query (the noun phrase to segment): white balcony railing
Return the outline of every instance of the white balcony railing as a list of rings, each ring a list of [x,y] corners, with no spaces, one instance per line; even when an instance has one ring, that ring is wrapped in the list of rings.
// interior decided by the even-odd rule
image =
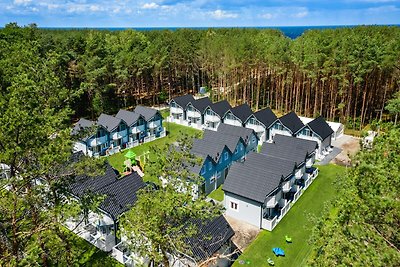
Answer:
[[[187,111],[187,117],[198,118],[202,117],[201,116],[201,114],[199,112],[195,111]]]
[[[294,202],[295,202],[299,199],[302,194],[303,190],[302,189],[298,189],[298,190],[294,195],[293,203]]]
[[[275,195],[271,197],[270,198],[267,202],[266,205],[267,208],[274,208],[277,204],[278,203],[276,195]]]
[[[106,152],[107,155],[112,155],[121,151],[121,147],[119,146],[115,146],[117,147],[109,148]]]
[[[205,121],[215,122],[219,122],[220,120],[221,119],[217,116],[211,115],[205,115]]]
[[[270,220],[268,219],[263,218],[262,221],[262,228],[266,230],[271,231],[274,229],[277,224],[277,216],[274,217],[274,218]]]
[[[116,132],[111,135],[111,137],[113,140],[117,140],[122,138],[126,136],[126,130],[124,130],[122,131]]]
[[[107,142],[107,136],[101,136],[103,137],[99,137],[94,139],[90,141],[89,146],[94,147],[102,144]]]
[[[126,146],[128,147],[126,148],[130,148],[135,147],[139,145],[139,141],[137,140],[133,141],[128,142]]]
[[[156,120],[158,121],[150,121],[152,122],[148,123],[148,127],[151,129],[153,129],[159,127],[161,124],[160,120]]]
[[[291,207],[291,203],[293,202],[288,201],[285,206],[281,209],[281,214],[278,219],[280,221],[286,214],[290,209]]]
[[[180,108],[175,107],[171,107],[170,109],[170,113],[173,114],[183,114],[183,110]]]

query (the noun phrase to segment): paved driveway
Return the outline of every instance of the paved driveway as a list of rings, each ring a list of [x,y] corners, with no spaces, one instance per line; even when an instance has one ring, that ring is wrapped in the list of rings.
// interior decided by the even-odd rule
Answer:
[[[326,165],[330,163],[334,158],[342,152],[342,149],[337,147],[333,147],[333,148],[332,152],[327,155],[324,159],[320,161],[315,163],[315,165]]]

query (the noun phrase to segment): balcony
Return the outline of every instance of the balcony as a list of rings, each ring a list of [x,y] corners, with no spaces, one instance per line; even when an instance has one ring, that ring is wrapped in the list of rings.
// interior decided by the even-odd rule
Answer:
[[[126,266],[134,266],[133,260],[132,257],[133,256],[131,252],[126,245],[122,242],[121,242],[112,248],[112,256],[121,263],[125,265]]]
[[[183,110],[181,108],[175,107],[171,107],[170,109],[170,113],[173,114],[183,114]]]
[[[278,222],[277,220],[277,216],[273,217],[275,218],[269,219],[263,218],[262,221],[262,229],[269,230],[267,231],[272,231],[274,229]]]
[[[303,169],[299,169],[301,170],[297,170],[295,174],[295,178],[297,179],[301,179],[303,176]]]
[[[221,119],[217,116],[213,115],[208,115],[206,114],[204,118],[206,122],[207,121],[214,122],[219,122],[220,120]]]
[[[265,128],[261,125],[258,125],[247,123],[245,127],[251,129],[253,129],[256,133],[261,135],[265,132]]]
[[[187,117],[198,118],[202,117],[201,116],[201,114],[199,112],[195,111],[187,111]]]
[[[279,200],[278,200],[276,195],[275,195],[271,197],[270,197],[266,203],[266,207],[269,208],[273,208],[277,205]]]
[[[161,124],[160,120],[155,120],[157,121],[152,121],[148,123],[148,127],[151,129],[153,129],[159,127]]]
[[[313,158],[310,158],[306,160],[306,168],[311,168],[313,164],[314,161]]]
[[[290,191],[294,183],[294,180],[296,179],[290,179],[290,180],[285,182],[282,187],[283,192],[287,193],[288,192]]]
[[[107,136],[101,136],[103,137],[99,137],[94,139],[90,141],[89,145],[90,147],[94,147],[105,143],[107,142]]]
[[[144,131],[145,131],[145,125],[139,125],[141,126],[136,126],[131,128],[131,130],[130,130],[132,134],[135,134],[140,133]]]
[[[111,135],[111,137],[113,140],[117,140],[122,138],[126,136],[126,130],[124,130],[122,131],[116,132]]]
[[[224,123],[227,124],[235,126],[242,126],[242,123],[238,120],[226,119],[225,118]]]

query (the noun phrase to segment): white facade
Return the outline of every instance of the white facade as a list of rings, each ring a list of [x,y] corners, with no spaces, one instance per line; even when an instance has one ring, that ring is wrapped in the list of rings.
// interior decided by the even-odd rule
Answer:
[[[209,106],[205,111],[204,116],[204,125],[206,129],[213,130],[217,130],[220,123],[221,123],[221,119],[218,114],[213,111]]]
[[[242,127],[243,126],[242,121],[238,118],[230,111],[229,111],[224,115],[223,119],[223,123],[230,125]]]
[[[267,138],[267,134],[269,130],[258,120],[252,115],[247,121],[245,124],[245,128],[253,129],[256,133],[259,139],[259,143],[260,145],[268,140]]]
[[[226,215],[239,220],[246,222],[259,228],[261,228],[262,204],[246,198],[227,192],[225,192],[224,205],[226,209]]]

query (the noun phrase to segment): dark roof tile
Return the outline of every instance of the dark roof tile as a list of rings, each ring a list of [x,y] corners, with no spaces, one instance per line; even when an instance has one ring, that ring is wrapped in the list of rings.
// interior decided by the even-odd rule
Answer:
[[[187,104],[195,101],[194,97],[190,94],[185,95],[176,97],[171,100],[172,102],[172,100],[176,103],[181,107],[184,109],[186,109]]]
[[[110,115],[105,114],[101,114],[98,119],[97,123],[101,126],[105,128],[106,130],[110,132],[114,130],[118,127],[121,122],[121,119],[114,117]]]
[[[286,127],[294,134],[304,127],[304,125],[300,119],[296,114],[296,113],[292,111],[287,114],[279,118],[279,119],[285,127]]]
[[[245,103],[245,104],[240,105],[230,109],[230,110],[237,118],[241,120],[242,123],[244,123],[253,113],[250,107]]]
[[[324,140],[325,139],[329,136],[333,134],[333,130],[321,115],[310,122],[308,124],[309,127]]]
[[[123,120],[129,127],[133,125],[141,116],[140,114],[133,112],[121,109],[120,109],[116,116],[115,117]]]
[[[263,123],[266,128],[270,127],[277,119],[276,115],[274,114],[270,108],[265,108],[254,113],[254,116],[262,123]]]

